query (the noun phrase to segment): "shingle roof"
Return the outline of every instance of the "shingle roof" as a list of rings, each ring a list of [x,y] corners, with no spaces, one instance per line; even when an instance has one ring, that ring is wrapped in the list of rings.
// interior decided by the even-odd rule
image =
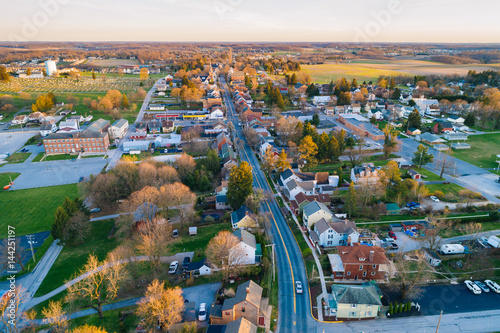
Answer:
[[[376,287],[372,284],[368,285],[342,285],[338,284],[336,285],[332,285],[332,294],[335,300],[339,304],[355,304],[376,305],[381,306],[382,304],[380,296]]]
[[[256,306],[256,307],[260,307],[261,300],[262,296],[262,292],[263,288],[258,285],[253,281],[249,280],[238,286],[235,297],[231,298],[225,300],[222,307],[222,311],[230,309],[233,309],[234,305],[239,303],[243,301],[247,301]],[[248,292],[246,291],[248,287]]]
[[[208,266],[206,259],[207,258],[203,258],[201,261],[197,262],[192,262],[188,265],[187,270],[188,271],[194,271],[199,269],[204,266]]]
[[[331,214],[331,212],[328,208],[327,206],[320,202],[314,201],[313,201],[304,206],[303,210],[305,214],[309,216],[315,213],[320,210],[323,210]]]
[[[317,231],[321,234],[326,231],[330,228],[340,234],[340,233],[345,234],[349,234],[353,232],[357,232],[356,224],[354,222],[345,220],[343,221],[338,220],[336,221],[327,221],[323,218],[315,224],[315,227],[319,230]]]
[[[291,180],[286,183],[286,187],[290,190],[294,189],[294,188],[298,187],[298,186],[297,182],[293,179]]]
[[[232,213],[231,214],[231,219],[236,222],[238,222],[245,217],[247,213],[249,214],[253,213],[245,204],[238,209]]]
[[[241,241],[250,246],[256,249],[256,240],[254,235],[246,231],[247,230],[238,229],[232,234],[234,235]]]
[[[251,322],[244,318],[240,318],[236,320],[231,322],[229,322],[226,326],[226,328],[225,333],[256,333],[257,331],[257,326],[251,323]]]
[[[280,177],[284,180],[285,180],[293,176],[293,171],[291,169],[287,169],[283,171],[280,175]]]
[[[359,243],[355,243],[351,246],[337,246],[338,253],[341,259],[344,264],[361,264],[365,263],[382,264],[389,264],[390,262],[385,255],[385,250],[378,246],[359,245]],[[373,256],[373,260],[369,261],[370,251],[374,251]]]

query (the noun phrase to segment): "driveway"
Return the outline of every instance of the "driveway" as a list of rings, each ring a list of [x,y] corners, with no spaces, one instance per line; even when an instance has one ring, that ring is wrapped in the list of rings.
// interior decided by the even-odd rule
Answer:
[[[397,239],[395,241],[401,251],[402,250],[403,252],[407,252],[419,249],[425,245],[423,242],[417,240],[417,239],[410,237],[406,234],[403,232],[395,232]]]

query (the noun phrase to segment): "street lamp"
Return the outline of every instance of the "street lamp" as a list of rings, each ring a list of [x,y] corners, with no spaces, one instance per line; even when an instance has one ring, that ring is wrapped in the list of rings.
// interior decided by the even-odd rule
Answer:
[[[33,245],[37,242],[33,241],[33,239],[34,235],[28,235],[26,236],[28,239],[28,243],[29,243],[32,255],[32,257],[35,264],[36,262],[36,260],[34,252]]]

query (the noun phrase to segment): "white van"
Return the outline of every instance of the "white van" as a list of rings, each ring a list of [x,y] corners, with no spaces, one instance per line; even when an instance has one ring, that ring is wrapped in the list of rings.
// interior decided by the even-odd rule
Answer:
[[[498,293],[500,293],[500,285],[499,285],[495,282],[491,280],[484,280],[485,284],[495,292]]]
[[[481,294],[482,292],[480,288],[475,284],[471,281],[469,280],[465,280],[464,282],[467,288],[473,292],[475,294]]]

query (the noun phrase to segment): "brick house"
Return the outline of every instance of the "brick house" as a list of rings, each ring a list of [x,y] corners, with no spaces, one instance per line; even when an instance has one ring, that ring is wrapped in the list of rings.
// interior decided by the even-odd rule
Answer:
[[[350,280],[357,281],[374,280],[383,281],[394,275],[395,269],[393,263],[385,256],[385,250],[378,246],[361,245],[355,242],[352,246],[337,246],[338,254],[328,254],[333,276],[335,281],[341,281]]]

